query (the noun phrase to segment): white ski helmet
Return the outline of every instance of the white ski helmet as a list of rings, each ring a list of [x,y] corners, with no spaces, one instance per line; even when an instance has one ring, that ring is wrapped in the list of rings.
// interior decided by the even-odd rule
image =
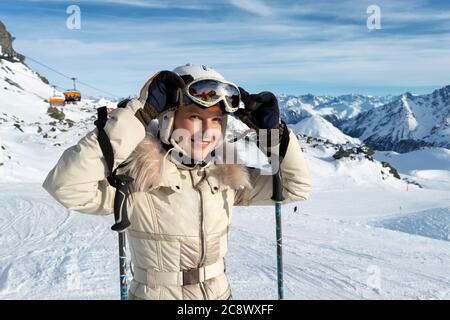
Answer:
[[[223,76],[219,73],[213,69],[202,65],[196,65],[188,63],[188,64],[174,68],[173,72],[179,75],[187,84],[191,81],[201,78],[208,78],[225,80]],[[162,142],[166,144],[172,144],[175,142],[171,141],[171,137],[173,130],[175,111],[168,111],[160,116],[158,119],[159,129],[159,137]],[[228,115],[224,114],[222,124],[223,136],[225,133],[227,121],[227,116]]]
[[[213,78],[220,79],[224,80],[224,77],[219,73],[213,69],[205,66],[203,65],[194,65],[189,63],[185,65],[177,67],[172,71],[174,72],[181,76],[184,76],[189,75],[193,77],[193,81],[199,78]]]

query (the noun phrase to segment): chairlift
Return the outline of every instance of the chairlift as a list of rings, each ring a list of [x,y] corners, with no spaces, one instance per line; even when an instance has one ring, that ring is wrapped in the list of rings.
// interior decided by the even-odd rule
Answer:
[[[66,101],[65,96],[56,93],[56,86],[53,86],[53,96],[48,99],[48,103],[49,103],[51,107],[64,106]]]
[[[64,91],[65,101],[68,104],[76,104],[81,101],[81,93],[76,88],[76,78],[71,78],[73,82],[73,89],[69,90]]]

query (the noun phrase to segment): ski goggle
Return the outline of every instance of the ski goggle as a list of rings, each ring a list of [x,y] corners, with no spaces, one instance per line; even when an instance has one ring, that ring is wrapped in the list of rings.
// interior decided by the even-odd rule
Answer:
[[[222,101],[225,108],[225,112],[231,113],[237,111],[240,101],[240,92],[237,86],[234,84],[225,80],[209,78],[200,78],[193,81],[186,86],[183,94],[193,102],[207,108],[216,105]]]

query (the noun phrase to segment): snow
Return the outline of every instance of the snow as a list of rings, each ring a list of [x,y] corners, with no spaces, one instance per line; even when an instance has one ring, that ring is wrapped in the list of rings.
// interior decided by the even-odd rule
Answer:
[[[450,254],[448,242],[372,226],[357,219],[340,218],[343,209],[337,209],[338,216],[334,217],[332,212],[322,216],[315,215],[318,211],[300,210],[300,214],[294,214],[291,205],[284,208],[283,236],[286,297],[300,299],[450,299],[449,292],[448,262]],[[274,220],[271,210],[258,211],[250,209],[235,217],[236,228],[232,231],[229,252],[229,273],[237,298],[276,298],[276,283],[274,278],[276,267],[273,224]],[[376,281],[379,273],[379,285],[376,285]]]
[[[383,152],[377,152],[375,158],[381,161],[386,161],[390,163],[406,176],[409,176],[413,178],[422,185],[430,188],[445,189],[450,190],[450,150],[443,148],[424,148],[406,153],[397,153],[393,151]]]
[[[359,139],[348,136],[343,133],[331,123],[320,116],[316,115],[308,117],[293,125],[290,125],[290,128],[297,134],[305,134],[312,137],[324,139],[336,144],[345,144],[349,142],[357,144],[361,143]]]
[[[434,239],[450,241],[450,208],[443,208],[441,209],[433,209],[415,213],[404,216],[389,218],[376,222],[374,226],[378,226],[393,230],[396,230],[410,234],[415,234]]]
[[[389,95],[377,97],[375,96],[366,96],[355,94],[348,94],[335,97],[331,96],[317,96],[310,94],[297,96],[289,95],[281,95],[278,97],[282,115],[287,123],[294,123],[299,121],[298,116],[302,114],[313,115],[330,116],[342,120],[354,118],[361,113],[381,106],[393,100],[395,97]]]
[[[305,135],[300,141],[312,174],[313,190],[308,201],[283,205],[283,242],[285,291],[286,299],[450,299],[450,242],[449,236],[450,210],[450,150],[443,148],[427,148],[403,154],[392,152],[375,152],[375,162],[360,156],[336,160],[332,157],[338,145],[308,143]],[[114,106],[114,101],[91,99],[63,109],[67,117],[75,122],[71,128],[66,121],[59,122],[47,116],[44,98],[51,93],[48,86],[34,79],[16,75],[10,77],[25,89],[16,91],[8,83],[8,90],[0,92],[0,166],[0,243],[0,299],[119,299],[118,276],[117,235],[110,229],[114,217],[85,215],[65,209],[41,188],[42,181],[66,148],[74,144],[94,127],[95,107],[101,105]],[[276,257],[274,207],[235,207],[226,262],[234,299],[276,299]],[[297,126],[306,134],[338,139],[336,144],[347,137],[320,119],[312,118]],[[422,187],[394,178],[378,161],[388,161],[398,169],[402,178],[419,183]],[[245,127],[236,120],[230,120],[230,130],[235,133],[245,131]],[[7,65],[12,69],[27,72],[21,64]],[[243,155],[243,159],[252,160],[250,155]],[[20,124],[20,130],[13,124]]]
[[[412,110],[414,105],[415,104],[411,101],[409,101],[404,97],[402,97],[402,101],[406,115],[406,117],[408,128],[409,131],[413,131],[417,129],[418,125],[417,119],[414,116],[414,114]]]
[[[377,152],[377,159],[389,162],[402,172],[408,173],[412,170],[419,169],[435,169],[450,170],[450,150],[443,148],[424,148],[406,153],[398,153],[393,151],[381,152]]]
[[[53,95],[53,89],[48,85],[42,82],[37,75],[37,74],[21,63],[15,63],[0,59],[0,115],[3,113],[15,115],[23,120],[34,121],[41,115],[45,113],[48,107],[47,103],[44,101]]]

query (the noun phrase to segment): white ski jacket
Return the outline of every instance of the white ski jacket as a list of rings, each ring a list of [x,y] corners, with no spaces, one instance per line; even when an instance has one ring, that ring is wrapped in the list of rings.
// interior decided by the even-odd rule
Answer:
[[[231,292],[224,270],[224,260],[228,244],[228,233],[234,205],[272,205],[272,176],[262,175],[255,169],[248,169],[238,165],[210,165],[204,168],[198,167],[190,168],[176,164],[166,157],[159,140],[147,134],[142,123],[134,116],[140,105],[130,104],[125,108],[117,109],[106,123],[105,130],[111,142],[115,158],[115,167],[127,159],[128,165],[120,171],[128,174],[135,179],[128,205],[128,211],[131,224],[127,231],[134,271],[134,276],[129,289],[129,298],[135,299],[230,299]],[[112,214],[115,190],[106,179],[107,167],[97,140],[97,128],[63,153],[57,164],[49,173],[43,184],[44,188],[65,207],[75,211],[92,214]],[[290,140],[286,155],[281,165],[285,202],[306,200],[310,191],[310,176],[301,149],[294,134],[290,131]]]

